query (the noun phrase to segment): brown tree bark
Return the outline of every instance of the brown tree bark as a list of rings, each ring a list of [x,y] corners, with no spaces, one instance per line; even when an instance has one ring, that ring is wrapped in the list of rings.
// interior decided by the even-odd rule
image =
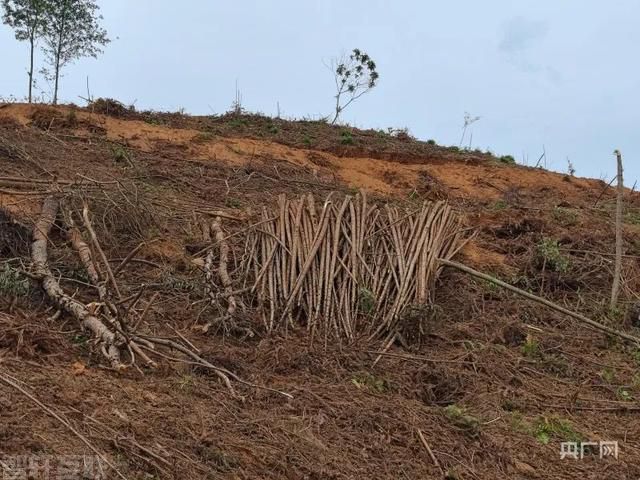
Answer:
[[[43,288],[50,300],[57,305],[59,309],[63,310],[77,319],[83,327],[89,330],[99,342],[102,352],[114,368],[122,368],[118,346],[120,342],[115,333],[108,328],[99,318],[91,314],[85,305],[77,301],[65,293],[51,271],[48,265],[48,253],[47,248],[49,240],[49,235],[58,213],[59,207],[59,201],[53,196],[49,196],[44,200],[41,212],[36,222],[32,235],[33,239],[31,255],[35,273],[40,279]]]

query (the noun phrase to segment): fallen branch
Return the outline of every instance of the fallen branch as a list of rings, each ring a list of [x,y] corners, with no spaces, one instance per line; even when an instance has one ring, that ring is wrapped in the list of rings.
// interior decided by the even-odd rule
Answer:
[[[52,273],[48,265],[47,243],[49,234],[58,212],[60,202],[53,196],[48,196],[43,203],[41,214],[37,220],[33,231],[32,258],[35,274],[40,280],[43,288],[49,297],[60,309],[65,311],[81,322],[84,327],[91,331],[101,344],[102,351],[113,367],[118,369],[122,368],[118,346],[119,340],[114,333],[97,317],[90,312],[86,306],[66,294]]]
[[[445,474],[445,473],[442,467],[437,459],[434,454],[426,440],[421,430],[417,428],[417,432],[419,439],[429,455],[434,464],[439,470],[444,478]]]
[[[607,326],[573,311],[567,309],[550,301],[504,282],[491,276],[478,271],[459,263],[444,259],[437,259],[441,264],[464,272],[470,275],[490,282],[529,299],[544,305],[552,309],[569,316],[595,329],[626,340],[640,346],[640,338],[634,336]]]
[[[119,300],[122,299],[122,296],[117,285],[114,274],[109,264],[109,262],[104,252],[99,243],[98,238],[94,229],[91,223],[88,212],[88,206],[85,202],[82,213],[83,218],[85,226],[90,235],[93,244],[95,248],[99,254],[105,266],[106,272],[107,270],[107,275],[113,288],[117,295]]]
[[[116,276],[117,276],[120,271],[132,260],[135,255],[142,247],[146,245],[146,242],[142,242],[136,246],[121,262],[113,271],[114,278]]]
[[[224,238],[225,236],[220,225],[220,217],[216,217],[215,221],[211,223],[211,228],[215,236],[216,241],[219,245],[220,253],[218,269],[218,275],[223,285],[228,305],[227,311],[228,315],[232,316],[235,314],[237,307],[237,303],[233,292],[232,283],[227,268],[229,248],[228,244]]]

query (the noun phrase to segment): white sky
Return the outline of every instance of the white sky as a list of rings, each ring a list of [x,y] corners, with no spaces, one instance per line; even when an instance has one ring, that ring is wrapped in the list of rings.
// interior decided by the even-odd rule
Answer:
[[[369,53],[377,63],[381,79],[378,87],[345,111],[344,120],[363,128],[408,127],[414,135],[443,144],[459,144],[465,111],[482,117],[473,127],[473,146],[515,156],[520,163],[525,155],[534,164],[545,146],[551,168],[566,172],[568,156],[581,176],[611,178],[615,173],[614,148],[620,149],[624,155],[627,185],[640,178],[640,136],[637,132],[640,107],[640,64],[638,60],[640,9],[639,0],[537,0],[502,1],[336,0],[187,0],[100,0],[105,26],[114,40],[97,60],[84,58],[65,70],[60,92],[61,100],[82,103],[88,74],[93,96],[113,97],[141,108],[176,110],[183,107],[192,114],[221,113],[228,109],[233,99],[237,79],[246,109],[275,115],[277,102],[285,115],[294,117],[327,115],[333,106],[333,78],[322,62],[357,47]],[[17,43],[8,27],[0,25],[0,97],[26,95],[27,43]],[[39,84],[47,95],[50,87],[42,80]]]

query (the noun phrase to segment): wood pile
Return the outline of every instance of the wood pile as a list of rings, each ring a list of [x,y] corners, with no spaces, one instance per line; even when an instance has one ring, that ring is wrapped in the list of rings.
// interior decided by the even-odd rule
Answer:
[[[270,332],[287,330],[301,324],[306,326],[311,335],[351,339],[364,334],[371,338],[388,335],[396,330],[408,309],[429,304],[433,297],[435,285],[442,268],[437,259],[451,259],[465,242],[459,218],[446,202],[426,202],[410,211],[388,204],[382,206],[369,202],[364,193],[339,199],[331,194],[324,203],[317,203],[309,193],[293,200],[281,195],[278,199],[278,210],[274,213],[263,206],[261,223],[247,235],[244,273],[253,283],[251,290],[258,304],[266,330]]]

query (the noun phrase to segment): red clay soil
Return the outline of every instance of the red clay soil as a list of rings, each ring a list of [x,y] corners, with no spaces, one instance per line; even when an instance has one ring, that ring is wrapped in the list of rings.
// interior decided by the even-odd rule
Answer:
[[[372,365],[382,345],[361,340],[353,344],[311,343],[303,331],[276,338],[257,331],[253,339],[202,331],[202,325],[221,313],[205,306],[198,252],[203,248],[197,223],[211,211],[222,211],[227,233],[239,233],[281,194],[368,191],[374,201],[392,201],[409,207],[426,199],[449,199],[474,236],[459,257],[460,261],[610,325],[638,336],[640,323],[634,302],[640,289],[640,198],[627,191],[623,301],[613,313],[607,309],[612,273],[614,191],[601,182],[500,163],[498,159],[388,138],[380,144],[374,134],[352,131],[360,145],[348,149],[333,129],[316,124],[275,121],[277,132],[263,119],[235,118],[147,117],[119,110],[108,115],[71,107],[48,107],[11,104],[0,110],[0,374],[12,376],[23,391],[0,380],[0,469],[10,469],[16,456],[57,459],[65,455],[95,455],[70,426],[129,479],[366,479],[640,479],[640,350],[461,272],[444,270],[431,311],[425,313],[426,333],[406,336],[408,345],[393,345],[376,365]],[[105,252],[115,265],[143,240],[147,243],[117,277],[124,298],[146,285],[142,306],[157,294],[141,327],[142,332],[190,341],[209,362],[225,367],[248,381],[290,393],[293,398],[235,383],[244,400],[234,398],[209,370],[173,359],[179,354],[168,352],[157,369],[131,368],[117,372],[107,367],[91,341],[71,317],[56,315],[40,287],[28,277],[30,230],[40,210],[44,189],[63,188],[66,179],[95,185],[84,190]],[[55,227],[50,239],[50,265],[67,291],[88,304],[96,297],[62,234]],[[618,441],[619,458],[601,457],[592,448],[582,460],[560,459],[561,442]],[[245,247],[241,233],[231,238],[234,262],[239,262]],[[300,135],[313,136],[317,149],[298,144]],[[71,207],[82,207],[77,193],[66,195]],[[43,180],[22,189],[16,178]],[[253,326],[259,317],[248,311],[246,321]]]

